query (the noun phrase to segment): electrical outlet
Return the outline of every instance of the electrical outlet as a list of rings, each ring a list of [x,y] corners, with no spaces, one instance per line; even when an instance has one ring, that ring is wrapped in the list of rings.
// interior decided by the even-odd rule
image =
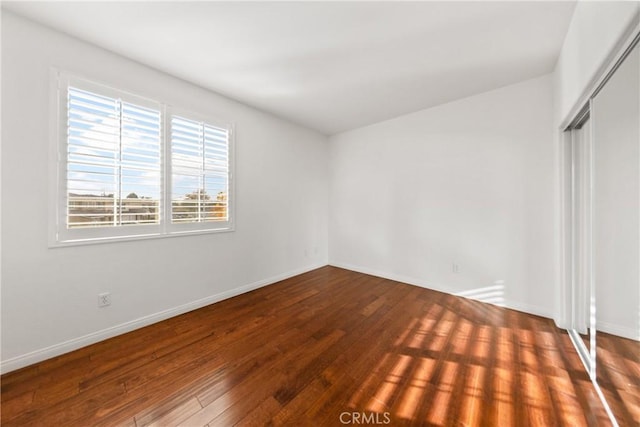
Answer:
[[[452,263],[452,272],[454,273],[458,273],[460,272],[460,268],[459,264],[455,263]]]
[[[106,307],[111,305],[111,294],[108,292],[104,293],[102,293],[98,295],[98,307]]]

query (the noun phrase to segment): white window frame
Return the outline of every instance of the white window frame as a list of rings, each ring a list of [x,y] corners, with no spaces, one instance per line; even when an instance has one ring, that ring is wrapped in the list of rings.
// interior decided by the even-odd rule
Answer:
[[[211,117],[207,114],[195,113],[155,100],[53,68],[50,77],[50,129],[51,135],[50,156],[49,221],[49,248],[59,247],[178,236],[234,231],[235,197],[234,175],[235,165],[234,123]],[[161,122],[161,173],[159,213],[160,220],[159,224],[154,224],[76,228],[67,227],[67,109],[67,99],[69,86],[125,101],[140,106],[156,109],[160,112]],[[179,224],[171,224],[171,151],[170,128],[172,115],[177,115],[185,118],[228,129],[228,154],[229,158],[227,208],[228,221],[219,221]]]

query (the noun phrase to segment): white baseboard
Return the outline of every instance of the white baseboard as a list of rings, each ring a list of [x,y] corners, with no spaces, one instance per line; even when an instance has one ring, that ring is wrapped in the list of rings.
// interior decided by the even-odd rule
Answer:
[[[610,334],[637,341],[640,341],[640,331],[632,327],[625,326],[602,321],[597,321],[596,326],[596,330]]]
[[[424,280],[398,274],[385,272],[365,267],[345,263],[330,261],[329,265],[336,267],[354,271],[386,279],[404,283],[442,292],[445,293],[452,294],[456,292],[451,288],[444,285],[434,283]]]
[[[0,362],[0,373],[2,374],[28,366],[78,349],[143,327],[218,302],[277,282],[324,266],[327,264],[317,264],[284,273],[226,291],[143,317],[92,333],[8,359]]]
[[[330,261],[329,265],[371,275],[408,284],[449,294],[456,295],[459,291],[449,286],[407,276],[382,271],[340,262]],[[547,318],[553,318],[553,314],[549,309],[516,301],[509,300],[505,300],[499,306]],[[490,302],[481,301],[490,304]]]
[[[554,315],[553,311],[547,308],[511,300],[506,300],[504,307],[518,311],[554,320],[555,325]]]

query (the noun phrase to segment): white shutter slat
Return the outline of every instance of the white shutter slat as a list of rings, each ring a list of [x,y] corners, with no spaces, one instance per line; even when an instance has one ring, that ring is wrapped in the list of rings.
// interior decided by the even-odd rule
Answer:
[[[80,147],[85,147],[89,149],[105,150],[113,153],[116,146],[116,142],[110,142],[102,140],[91,138],[85,138],[87,137],[80,138],[72,136],[69,136],[68,139],[71,143],[72,147],[80,149]]]

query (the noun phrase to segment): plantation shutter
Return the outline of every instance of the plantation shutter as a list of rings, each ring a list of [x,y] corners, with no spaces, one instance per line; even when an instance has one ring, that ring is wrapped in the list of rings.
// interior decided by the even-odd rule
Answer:
[[[171,211],[172,223],[176,224],[185,223],[196,223],[229,220],[228,204],[229,184],[229,132],[227,128],[215,126],[201,122],[173,116],[171,122],[172,188],[171,202]]]
[[[67,228],[106,227],[139,224],[158,224],[160,220],[161,178],[161,118],[160,111],[126,102],[120,99],[112,98],[74,87],[69,86],[67,100],[67,169],[66,174]]]

